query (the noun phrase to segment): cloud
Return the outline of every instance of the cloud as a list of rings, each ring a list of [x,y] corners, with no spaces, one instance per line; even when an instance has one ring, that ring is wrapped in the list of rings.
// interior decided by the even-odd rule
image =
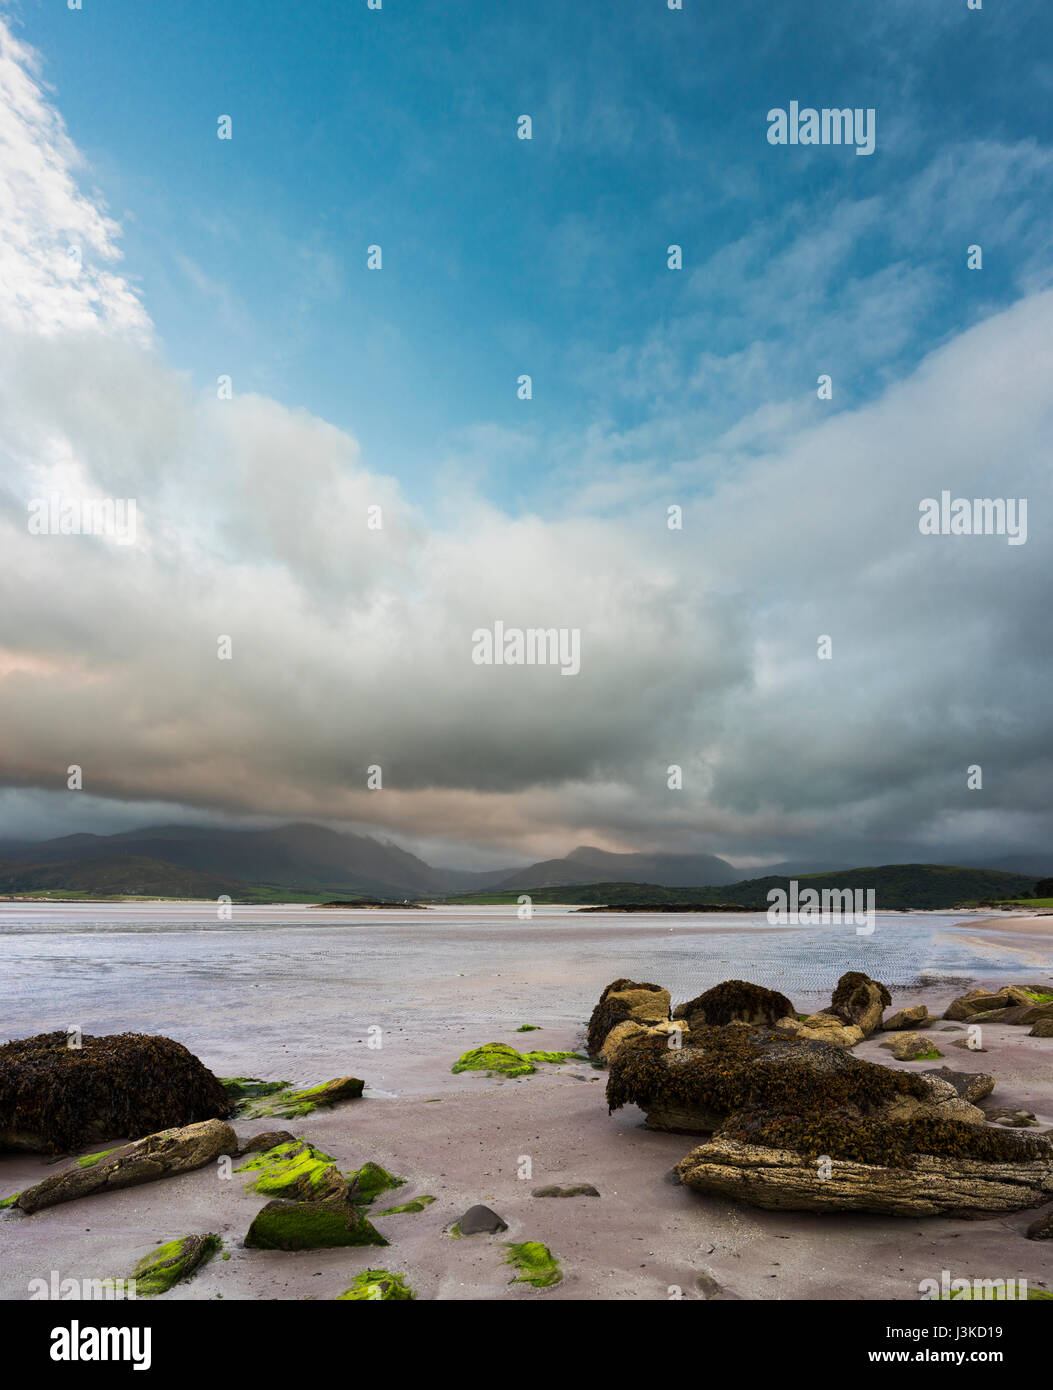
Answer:
[[[553,514],[509,516],[463,484],[442,515],[426,514],[395,480],[372,469],[352,436],[313,415],[259,395],[197,393],[160,355],[136,291],[111,269],[64,280],[55,257],[74,234],[101,264],[115,262],[118,230],[76,186],[77,157],[33,75],[31,54],[0,30],[4,162],[20,189],[0,348],[0,446],[8,463],[0,507],[3,572],[0,611],[0,769],[21,800],[51,791],[56,807],[81,794],[155,815],[161,803],[202,813],[344,820],[431,844],[459,840],[521,854],[556,854],[583,840],[612,847],[709,848],[734,855],[880,841],[988,844],[1006,830],[1040,844],[1052,828],[1046,793],[1053,736],[1044,630],[1050,583],[1048,444],[1053,417],[1053,294],[1034,292],[954,338],[866,405],[834,414],[771,402],[698,452],[663,459],[662,431],[625,440],[624,471],[605,491],[586,470]],[[1032,539],[1012,549],[1000,537],[920,537],[917,503],[947,487],[956,495],[1028,496]],[[553,668],[476,667],[471,660],[472,632],[501,618],[507,625],[580,628],[583,670],[568,680]],[[30,535],[26,504],[50,491],[136,499],[140,527],[132,547],[98,536]],[[819,260],[876,217],[866,203],[844,213]],[[883,325],[880,276],[856,296],[866,325]],[[806,277],[798,245],[774,269],[788,280]],[[64,791],[68,764],[83,766],[85,793]],[[985,791],[965,791],[966,766],[984,765]],[[666,505],[684,505],[684,530],[667,529]],[[384,790],[366,789],[368,765],[382,765]],[[684,790],[668,790],[666,768],[683,765]],[[817,660],[817,638],[832,635],[834,660]],[[220,636],[232,638],[233,660],[216,659]],[[379,505],[383,529],[366,524]]]

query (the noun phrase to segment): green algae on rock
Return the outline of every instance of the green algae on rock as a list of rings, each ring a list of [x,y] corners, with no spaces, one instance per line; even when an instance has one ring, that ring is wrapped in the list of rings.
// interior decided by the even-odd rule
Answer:
[[[512,1077],[531,1074],[537,1069],[526,1057],[508,1044],[496,1042],[492,1042],[465,1052],[450,1070],[455,1074],[470,1070],[479,1070]]]
[[[506,1263],[511,1264],[521,1272],[510,1282],[514,1283],[523,1282],[538,1288],[551,1287],[561,1282],[563,1275],[562,1269],[548,1247],[536,1240],[518,1243],[506,1243],[509,1253],[506,1257]]]
[[[273,1101],[268,1095],[249,1102],[243,1113],[252,1118],[276,1117],[285,1118],[301,1118],[320,1108],[326,1108],[343,1101],[362,1098],[364,1083],[361,1079],[343,1076],[311,1087],[276,1093]]]
[[[342,1201],[291,1201],[276,1199],[271,1201],[257,1213],[245,1238],[245,1247],[260,1249],[301,1250],[370,1245],[385,1246],[389,1243],[354,1206]]]
[[[425,1194],[406,1203],[388,1208],[375,1214],[380,1217],[397,1214],[416,1213],[424,1211],[426,1207],[437,1200],[434,1196]]]
[[[539,1026],[525,1024],[520,1026],[514,1031],[521,1032],[538,1031],[540,1030]]]
[[[93,1167],[104,1158],[113,1153],[117,1152],[117,1147],[78,1157],[76,1160],[77,1165],[82,1168],[86,1168]]]
[[[311,1200],[347,1195],[347,1183],[331,1157],[302,1139],[281,1143],[259,1154],[238,1168],[238,1172],[255,1171],[258,1175],[247,1184],[246,1190],[270,1196]]]
[[[388,1271],[380,1269],[367,1269],[359,1274],[348,1289],[337,1297],[337,1301],[408,1301],[416,1299],[416,1295],[405,1282],[405,1276],[393,1274]]]
[[[591,1060],[585,1055],[567,1051],[533,1051],[522,1054],[532,1063],[540,1062],[556,1064],[560,1064],[570,1060],[577,1060],[587,1062]]]
[[[212,1119],[225,1119],[232,1112],[232,1100],[217,1078],[183,1045],[167,1037],[130,1033],[103,1036],[81,1035],[78,1046],[71,1047],[66,1033],[57,1031],[0,1045],[0,1147],[53,1153],[72,1152],[119,1135],[133,1138]]]
[[[0,1199],[0,1209],[12,1208],[16,1205],[22,1192],[17,1192],[5,1198]]]
[[[222,1240],[218,1235],[210,1233],[203,1235],[191,1235],[165,1243],[140,1260],[134,1271],[136,1296],[151,1297],[165,1293],[176,1283],[188,1278],[222,1248]]]
[[[382,1192],[394,1189],[405,1185],[406,1179],[391,1174],[380,1165],[372,1162],[367,1162],[360,1168],[351,1172],[346,1175],[350,1200],[357,1205],[368,1205]]]
[[[536,1051],[521,1053],[508,1044],[492,1042],[465,1052],[451,1069],[454,1074],[470,1070],[481,1070],[493,1074],[514,1077],[534,1074],[537,1063],[550,1063],[559,1064],[571,1060],[589,1061],[588,1057],[574,1052],[552,1051]]]

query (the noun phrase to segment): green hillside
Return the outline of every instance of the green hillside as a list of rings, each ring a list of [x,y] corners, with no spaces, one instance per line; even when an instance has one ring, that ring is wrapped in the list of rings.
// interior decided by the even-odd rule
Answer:
[[[237,902],[296,901],[313,901],[317,895],[298,893],[278,887],[267,888],[141,856],[114,856],[100,859],[37,864],[8,862],[0,864],[0,894],[81,898],[159,897],[215,900],[225,893]]]
[[[803,875],[796,878],[800,889],[875,889],[877,910],[948,909],[967,901],[1017,898],[1037,882],[1033,876],[953,866],[909,864],[861,868],[835,873]],[[612,883],[534,890],[528,895],[535,904],[600,905],[695,903],[707,904],[734,903],[757,911],[768,908],[768,891],[779,888],[789,893],[790,878],[782,876],[767,876],[714,887],[670,888],[652,884]],[[444,902],[470,904],[515,904],[519,895],[513,892],[466,895],[446,898]]]

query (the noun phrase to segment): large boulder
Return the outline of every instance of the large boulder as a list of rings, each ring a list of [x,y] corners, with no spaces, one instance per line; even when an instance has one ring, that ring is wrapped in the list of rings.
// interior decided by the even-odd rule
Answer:
[[[847,1120],[881,1112],[896,1103],[902,1110],[907,1097],[929,1108],[960,1101],[953,1086],[859,1059],[843,1048],[784,1036],[777,1031],[736,1024],[692,1031],[684,1048],[670,1048],[665,1037],[637,1037],[625,1040],[611,1065],[607,1088],[609,1110],[636,1103],[645,1113],[647,1128],[702,1134],[719,1128],[730,1115],[746,1106],[761,1106],[776,1112],[839,1111]]]
[[[1041,1205],[1053,1198],[1053,1151],[1047,1143],[1045,1151],[1011,1135],[950,1125],[942,1154],[916,1152],[891,1162],[870,1162],[837,1154],[836,1123],[806,1142],[803,1129],[788,1121],[785,1128],[803,1147],[753,1142],[729,1133],[720,1134],[687,1155],[675,1169],[683,1183],[701,1192],[731,1197],[761,1209],[827,1212],[864,1212],[913,1217],[948,1213],[999,1214]],[[891,1130],[910,1131],[911,1126],[887,1126]],[[997,1147],[983,1144],[992,1138],[1002,1141]],[[934,1148],[940,1141],[921,1138]]]
[[[845,1048],[852,1048],[865,1039],[862,1029],[855,1025],[846,1023],[832,1014],[821,1012],[809,1016],[802,1020],[786,1017],[776,1025],[780,1030],[803,1041],[818,1041]]]
[[[981,989],[973,989],[955,999],[943,1014],[944,1019],[962,1021],[1001,1021],[1019,1023],[1035,1021],[1051,1003],[1050,991],[1034,986],[1006,985],[996,992]],[[1013,1016],[1006,1016],[1011,1009]]]
[[[104,1154],[94,1161],[90,1156],[22,1191],[15,1205],[24,1212],[29,1213],[101,1191],[114,1191],[201,1168],[222,1155],[235,1155],[238,1151],[238,1139],[232,1127],[217,1118],[180,1128],[165,1130]]]
[[[217,1078],[184,1046],[168,1037],[127,1033],[103,1036],[82,1035],[79,1047],[70,1046],[66,1033],[54,1032],[8,1043],[0,1048],[0,1148],[25,1149],[49,1153],[71,1152],[111,1138],[131,1139],[211,1119],[225,1119],[231,1114],[234,1103]]]

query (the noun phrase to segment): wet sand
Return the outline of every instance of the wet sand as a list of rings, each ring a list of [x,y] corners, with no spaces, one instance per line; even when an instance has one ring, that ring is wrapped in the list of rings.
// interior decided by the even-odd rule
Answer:
[[[424,1299],[635,1299],[702,1298],[699,1275],[729,1299],[918,1299],[920,1280],[941,1277],[1025,1277],[1036,1289],[1053,1287],[1053,1259],[1048,1244],[1023,1238],[1036,1210],[988,1220],[940,1218],[921,1220],[765,1212],[691,1191],[670,1180],[670,1169],[700,1140],[646,1131],[635,1107],[607,1115],[604,1072],[575,1060],[514,1081],[448,1070],[462,1050],[488,1040],[506,1041],[523,1049],[581,1050],[586,1013],[558,962],[534,962],[529,1007],[515,976],[450,975],[438,985],[441,1026],[408,1005],[402,1009],[403,1045],[370,1053],[356,1027],[332,1037],[327,1056],[293,1049],[267,1066],[246,1018],[225,1032],[221,1017],[206,1031],[213,1045],[194,1049],[217,1074],[254,1074],[310,1082],[353,1071],[369,1083],[365,1099],[297,1120],[233,1121],[240,1136],[284,1126],[332,1154],[345,1172],[371,1159],[408,1181],[374,1203],[378,1209],[427,1193],[438,1199],[421,1213],[375,1218],[390,1247],[296,1253],[248,1251],[240,1243],[263,1199],[245,1191],[243,1174],[225,1180],[213,1168],[120,1192],[98,1195],[34,1214],[0,1212],[0,1298],[27,1299],[31,1278],[127,1276],[157,1242],[210,1230],[223,1236],[226,1253],[165,1299],[333,1299],[366,1267],[400,1272]],[[985,1024],[983,1054],[955,1048],[939,1023],[931,1032],[950,1068],[994,1073],[998,1086],[984,1107],[1023,1107],[1036,1113],[1044,1129],[1053,1126],[1053,1040],[1029,1038],[1027,1028]],[[559,1257],[565,1280],[548,1291],[511,1283],[503,1241],[541,1240]],[[1053,980],[1053,973],[1026,965],[1028,955],[1049,961],[1047,935],[1053,919],[1011,923],[1021,941],[1006,942],[1002,973],[971,981],[994,988],[1005,981],[1004,962],[1014,963],[1015,980]],[[477,1201],[492,1206],[510,1225],[502,1235],[451,1239],[443,1230]],[[0,1154],[0,1195],[7,1195],[56,1170],[38,1155]],[[923,1001],[937,1014],[968,985],[958,979],[893,990],[893,1010]],[[536,1185],[592,1182],[601,1197],[533,1198]],[[989,934],[1011,924],[972,918],[950,927],[997,951]],[[856,1055],[895,1066],[878,1035],[855,1048]],[[591,1001],[617,969],[588,984]],[[521,1021],[543,1024],[539,1032],[516,1033]],[[904,1067],[923,1071],[942,1063],[926,1061]],[[546,1016],[531,1016],[542,998]]]

